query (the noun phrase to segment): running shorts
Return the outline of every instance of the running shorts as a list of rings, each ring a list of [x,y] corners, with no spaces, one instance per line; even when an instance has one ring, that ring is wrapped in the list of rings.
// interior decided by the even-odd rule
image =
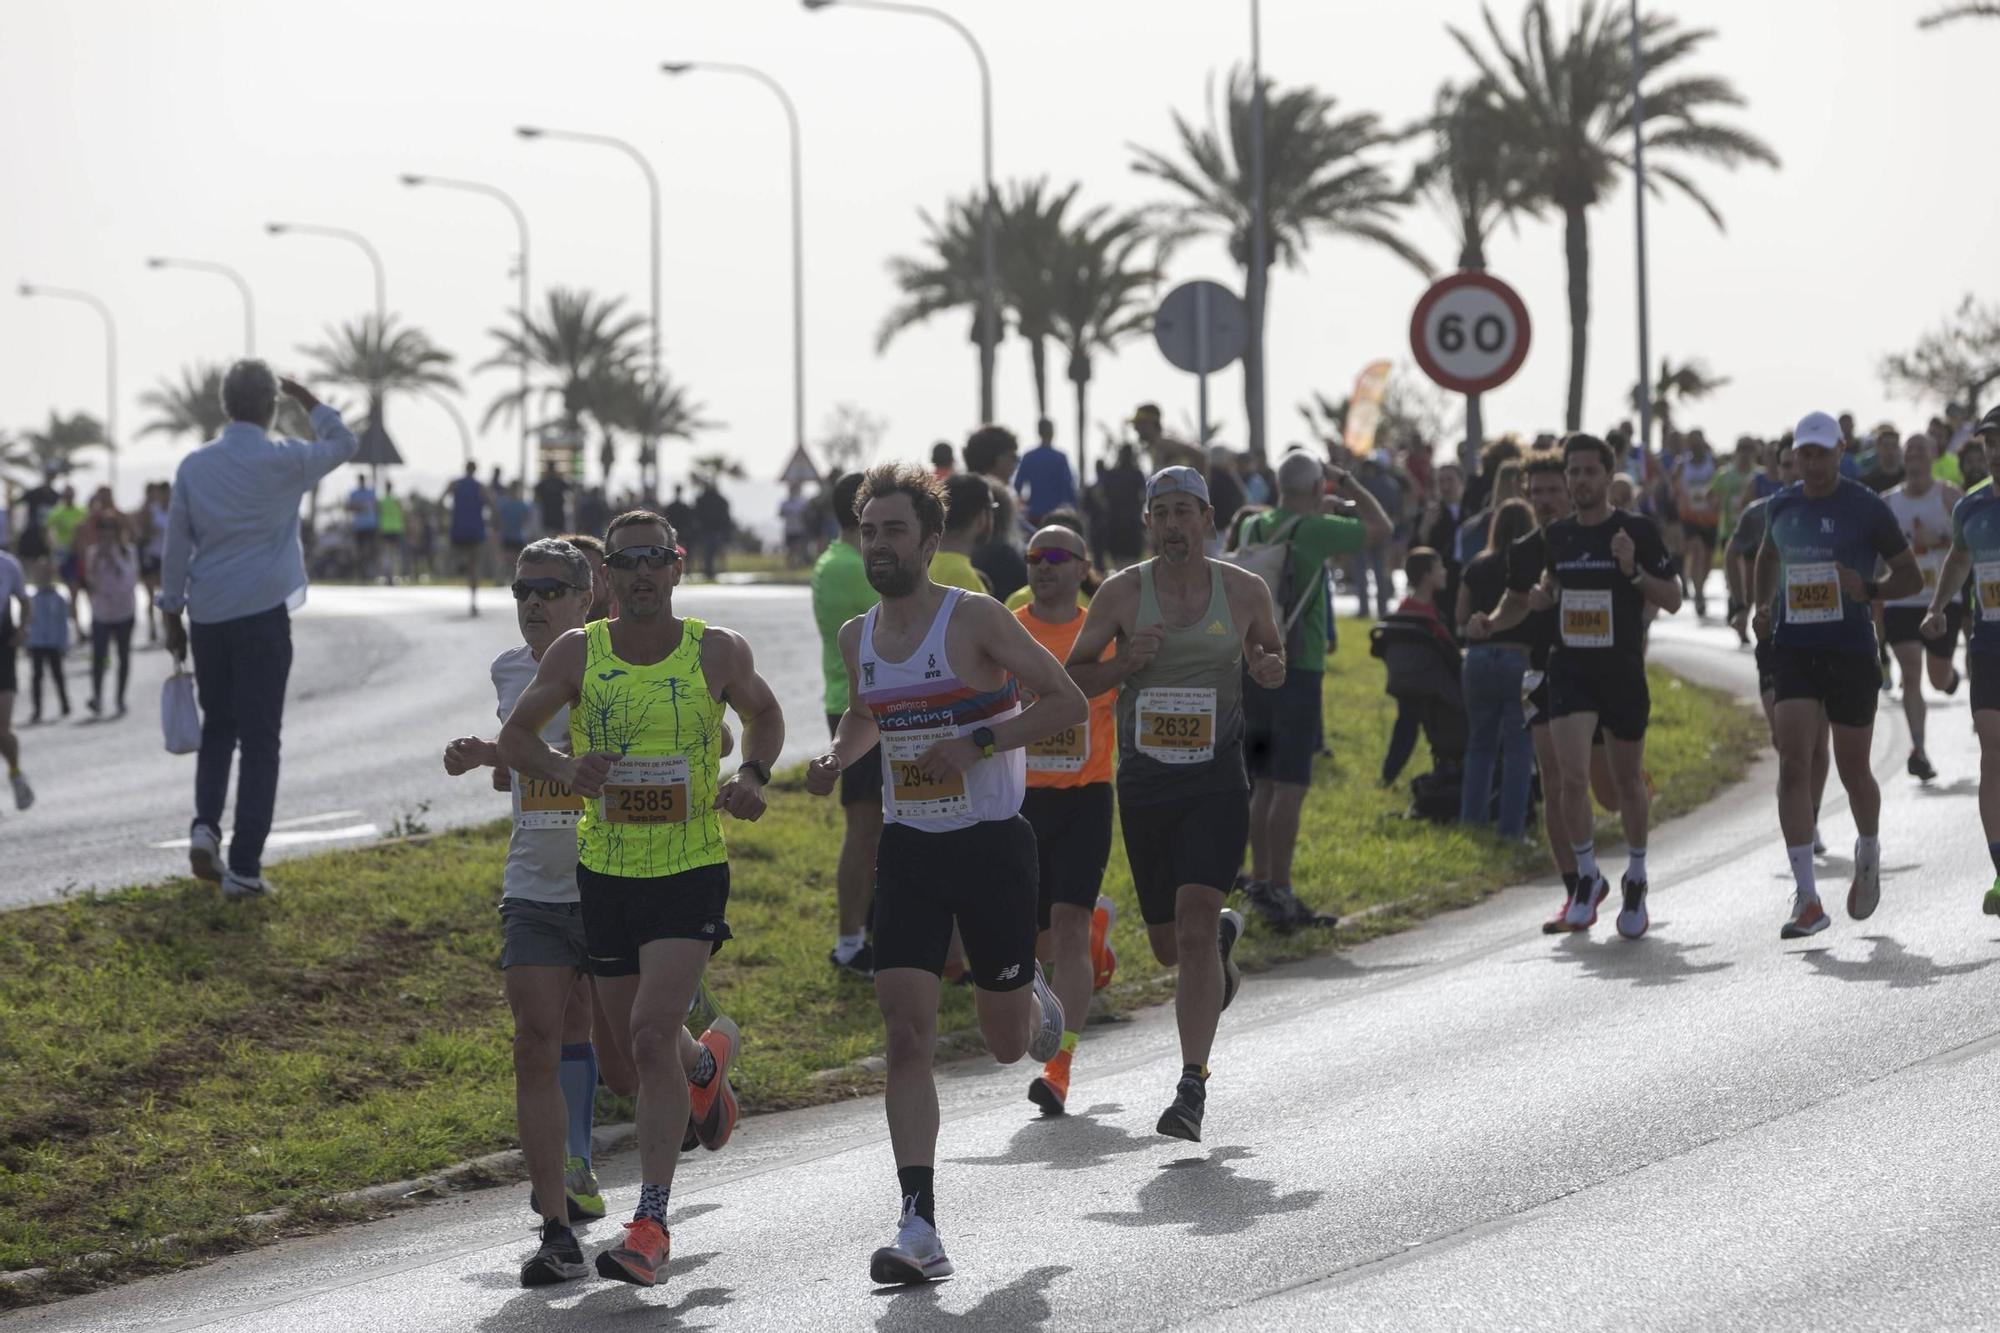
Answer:
[[[1322,708],[1322,672],[1287,667],[1284,683],[1274,689],[1266,689],[1245,678],[1241,698],[1245,723],[1244,754],[1249,777],[1299,785],[1311,784],[1313,761],[1323,737]]]
[[[1766,640],[1755,643],[1754,654],[1758,678],[1760,695],[1773,695],[1776,689],[1775,664],[1774,659],[1775,645]]]
[[[1873,724],[1882,680],[1881,669],[1873,652],[1846,652],[1781,645],[1775,645],[1772,657],[1776,699],[1780,702],[1793,699],[1809,699],[1821,702],[1831,723],[1862,728]]]
[[[520,966],[564,967],[579,972],[587,969],[588,955],[581,905],[577,902],[550,902],[518,897],[504,897],[499,905],[503,940],[500,966],[504,969]]]
[[[1968,670],[1970,678],[1970,707],[1975,712],[1985,709],[2000,709],[2000,653],[1968,652]]]
[[[1018,815],[945,832],[928,832],[893,823],[884,828],[877,855],[873,954],[877,973],[894,968],[913,968],[941,976],[947,958],[953,925],[957,926],[974,982],[980,989],[1002,993],[1030,984],[1034,977],[1038,864],[1034,833],[1027,821]]]
[[[1719,531],[1718,525],[1687,522],[1683,526],[1685,540],[1700,541],[1713,553],[1718,549]]]
[[[1112,783],[1104,782],[1069,788],[1030,787],[1026,791],[1021,813],[1035,832],[1039,864],[1038,923],[1041,930],[1049,929],[1052,905],[1065,904],[1089,911],[1095,907],[1111,848],[1114,807]]]
[[[843,807],[873,803],[878,805],[882,802],[883,784],[880,743],[859,760],[842,770],[840,777],[840,802]],[[827,718],[830,738],[836,735],[841,713],[828,713]]]
[[[1644,740],[1650,717],[1650,693],[1643,659],[1626,651],[1557,651],[1551,654],[1547,675],[1551,718],[1557,718],[1584,713],[1595,713],[1600,727],[1615,739],[1632,742]]]
[[[601,977],[638,975],[642,945],[664,939],[688,939],[709,942],[713,954],[732,936],[725,915],[730,886],[729,863],[721,862],[665,876],[631,877],[602,874],[579,863],[577,877],[590,973]]]
[[[1907,642],[1921,642],[1930,655],[1947,660],[1954,655],[1963,620],[1964,608],[1959,602],[1948,603],[1945,611],[1946,631],[1936,639],[1924,638],[1920,627],[1927,613],[1927,607],[1911,606],[1884,606],[1883,611],[1885,639],[1891,645]]]
[[[1200,885],[1226,894],[1242,865],[1249,829],[1249,793],[1244,790],[1205,793],[1158,804],[1138,805],[1120,802],[1119,812],[1123,838],[1142,915],[1147,925],[1166,925],[1176,920],[1178,889],[1183,885]]]

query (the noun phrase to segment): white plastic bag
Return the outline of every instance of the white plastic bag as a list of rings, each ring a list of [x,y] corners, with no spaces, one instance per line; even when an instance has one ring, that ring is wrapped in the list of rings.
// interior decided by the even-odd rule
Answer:
[[[174,671],[161,685],[160,713],[165,747],[170,754],[185,754],[197,751],[201,740],[201,722],[193,676],[178,661]]]

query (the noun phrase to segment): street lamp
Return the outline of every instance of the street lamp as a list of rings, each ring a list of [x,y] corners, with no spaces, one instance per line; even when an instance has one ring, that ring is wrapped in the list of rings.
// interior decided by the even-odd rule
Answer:
[[[464,416],[450,400],[435,388],[425,386],[416,390],[419,395],[428,399],[444,410],[453,422],[461,440],[463,461],[469,463],[473,461],[473,438],[471,430]]]
[[[660,332],[661,266],[660,243],[662,225],[660,188],[656,172],[641,150],[627,141],[608,135],[519,125],[514,132],[524,140],[549,139],[583,143],[612,148],[624,154],[637,164],[644,175],[649,193],[650,213],[649,246],[651,289],[650,369],[652,384],[656,392],[660,383],[661,338]],[[646,438],[649,454],[656,449],[658,439],[649,428]]]
[[[386,277],[384,265],[377,249],[360,233],[346,229],[314,224],[271,222],[266,224],[265,230],[272,236],[291,234],[316,235],[344,240],[359,247],[367,256],[373,269],[375,285],[375,305],[380,337],[386,338]]]
[[[505,206],[513,217],[519,239],[519,334],[521,341],[519,364],[520,401],[519,406],[519,474],[525,484],[529,476],[528,382],[529,376],[529,308],[531,297],[529,269],[529,232],[525,213],[511,195],[497,187],[482,182],[410,173],[400,176],[403,185],[414,187],[427,185],[479,194],[495,199]],[[470,458],[470,446],[468,441],[466,457]]]
[[[793,408],[795,444],[802,449],[805,443],[803,272],[803,241],[800,122],[795,105],[780,83],[762,70],[737,63],[713,61],[664,62],[661,70],[671,76],[693,71],[707,71],[738,74],[756,80],[775,94],[784,109],[789,129],[792,232],[793,375]]]
[[[245,356],[255,356],[255,323],[254,298],[248,283],[237,270],[219,263],[194,259],[156,256],[146,259],[147,266],[152,269],[176,268],[211,273],[225,277],[237,287],[243,306]]]
[[[808,11],[836,6],[925,16],[946,24],[966,40],[977,62],[981,88],[983,175],[985,196],[982,211],[982,271],[980,321],[981,377],[981,420],[989,423],[994,418],[993,387],[995,352],[998,341],[996,226],[996,200],[993,171],[992,128],[992,91],[990,70],[985,53],[972,32],[962,22],[944,10],[892,0],[802,0]]]
[[[1246,293],[1254,303],[1249,313],[1254,354],[1250,366],[1251,391],[1250,450],[1260,462],[1266,457],[1265,374],[1266,235],[1265,142],[1265,93],[1261,70],[1261,0],[1251,0],[1251,48],[1253,81],[1251,125],[1251,151],[1252,231],[1250,248],[1252,281],[1246,283]]]
[[[36,285],[24,281],[19,284],[19,293],[23,298],[44,297],[70,300],[91,306],[102,319],[105,331],[107,388],[104,425],[108,457],[107,470],[109,483],[115,492],[117,481],[117,436],[116,421],[118,394],[116,329],[112,311],[103,301],[89,293],[72,289]]]

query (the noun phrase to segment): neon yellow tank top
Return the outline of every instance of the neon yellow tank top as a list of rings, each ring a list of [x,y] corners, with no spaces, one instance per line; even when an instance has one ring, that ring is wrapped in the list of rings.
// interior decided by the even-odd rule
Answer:
[[[712,697],[701,668],[702,620],[687,618],[679,645],[665,660],[653,665],[635,665],[614,655],[608,620],[587,625],[587,657],[577,705],[569,710],[572,752],[607,751],[625,756],[611,770],[601,799],[586,801],[578,827],[579,861],[596,873],[635,878],[666,876],[725,861],[727,852],[714,802],[719,784],[722,704]]]

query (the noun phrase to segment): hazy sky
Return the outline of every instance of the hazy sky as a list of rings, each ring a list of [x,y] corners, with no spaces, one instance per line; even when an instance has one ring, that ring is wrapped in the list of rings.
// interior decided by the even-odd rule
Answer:
[[[366,260],[341,242],[263,234],[270,218],[348,226],[370,235],[386,257],[390,306],[458,355],[474,424],[512,371],[473,372],[514,299],[512,223],[492,201],[397,183],[406,170],[484,179],[514,192],[531,220],[534,282],[622,294],[643,311],[647,287],[645,190],[635,165],[607,150],[514,138],[520,122],[614,134],[641,144],[665,178],[663,328],[668,366],[724,424],[700,445],[731,450],[768,481],[791,446],[785,128],[774,98],[746,79],[656,73],[667,58],[755,62],[789,86],[805,121],[808,431],[845,401],[888,419],[884,453],[913,455],[976,424],[975,361],[964,318],[949,317],[874,352],[875,329],[894,297],[884,260],[919,247],[918,211],[977,181],[979,117],[974,64],[959,37],[931,20],[762,0],[353,0],[336,7],[248,0],[9,0],[0,71],[8,207],[1,209],[0,428],[27,428],[53,409],[103,411],[102,340],[83,307],[13,295],[16,279],[90,289],[119,316],[124,485],[169,472],[183,445],[138,436],[141,391],[186,364],[240,351],[238,298],[222,279],[145,268],[150,253],[230,261],[256,288],[260,354],[296,370],[299,346],[372,301]],[[1742,119],[1777,148],[1783,170],[1699,171],[1729,222],[1725,234],[1679,199],[1650,208],[1654,356],[1699,357],[1733,381],[1695,414],[1713,435],[1774,431],[1815,407],[1916,422],[1917,405],[1889,401],[1874,367],[1976,289],[1991,298],[2000,214],[1991,72],[2000,55],[2000,22],[1917,31],[1929,0],[1667,0],[1656,7],[1720,31],[1693,68],[1730,78],[1750,100]],[[1083,181],[1086,201],[1142,207],[1167,195],[1130,169],[1131,143],[1171,146],[1170,108],[1202,117],[1208,80],[1248,53],[1248,3],[1222,0],[946,0],[986,45],[995,78],[996,174]],[[1280,85],[1307,81],[1400,123],[1425,113],[1440,82],[1468,71],[1445,26],[1479,24],[1474,0],[1264,0],[1265,69]],[[1425,281],[1395,257],[1349,241],[1323,240],[1272,284],[1268,394],[1274,444],[1298,432],[1296,405],[1315,389],[1340,396],[1363,364],[1384,355],[1408,365],[1407,320]],[[1490,431],[1560,426],[1567,362],[1561,228],[1555,218],[1494,239],[1489,262],[1526,297],[1538,336],[1521,374],[1487,401]],[[1596,426],[1619,414],[1636,371],[1631,194],[1623,189],[1592,216],[1593,314],[1587,417]],[[1141,337],[1098,366],[1090,415],[1109,424],[1145,398],[1191,420],[1196,388]],[[457,469],[457,436],[437,407],[410,398],[391,405],[390,426],[424,489]],[[998,415],[1027,436],[1035,414],[1025,346],[1011,341],[1001,348]],[[1238,280],[1218,242],[1180,251],[1169,278]],[[1420,208],[1403,225],[1442,268],[1453,257],[1443,221]],[[1228,440],[1243,441],[1238,375],[1212,382]],[[482,468],[516,457],[513,429],[498,423],[477,441]],[[1050,408],[1072,448],[1074,402],[1058,357]],[[1517,27],[1520,0],[1495,0],[1503,28]]]

